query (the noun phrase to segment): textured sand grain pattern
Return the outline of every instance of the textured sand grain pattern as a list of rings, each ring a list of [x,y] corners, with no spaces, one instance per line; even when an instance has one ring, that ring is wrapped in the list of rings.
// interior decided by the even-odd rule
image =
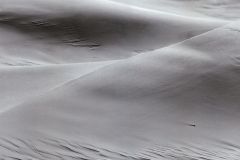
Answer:
[[[240,2],[236,0],[87,0],[51,0],[47,1],[31,0],[1,0],[0,5],[0,159],[5,160],[59,160],[196,160],[240,160],[240,128],[239,124],[240,118],[240,24],[239,20]]]

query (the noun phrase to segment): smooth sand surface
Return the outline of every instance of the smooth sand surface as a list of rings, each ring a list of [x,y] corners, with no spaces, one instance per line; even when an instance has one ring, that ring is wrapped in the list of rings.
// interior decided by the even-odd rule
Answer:
[[[240,22],[238,22],[239,2],[235,0],[197,0],[188,1],[146,0],[94,0],[48,1],[26,0],[18,1],[0,1],[0,159],[63,160],[79,159],[86,160],[219,160],[240,160],[240,125]]]

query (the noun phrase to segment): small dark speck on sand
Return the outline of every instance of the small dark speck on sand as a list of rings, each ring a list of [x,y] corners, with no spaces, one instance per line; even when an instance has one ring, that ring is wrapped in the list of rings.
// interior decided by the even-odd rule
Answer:
[[[188,123],[186,123],[184,124],[192,127],[196,127],[196,125],[194,124]]]
[[[194,124],[188,124],[189,126],[196,127],[196,125]]]

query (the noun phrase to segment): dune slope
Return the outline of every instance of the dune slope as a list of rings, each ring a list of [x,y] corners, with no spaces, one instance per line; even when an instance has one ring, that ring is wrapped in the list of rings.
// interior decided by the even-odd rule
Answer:
[[[239,101],[240,86],[238,49],[239,33],[237,32],[239,23],[235,23],[175,45],[113,63],[84,76],[69,81],[50,91],[2,112],[0,118],[1,134],[11,136],[12,140],[2,139],[8,147],[14,150],[13,144],[19,147],[27,146],[27,150],[21,151],[21,156],[41,159],[65,157],[71,159],[71,157],[87,159],[101,158],[130,159],[172,159],[187,158],[198,159],[237,159],[239,138],[237,134],[240,130],[238,123],[240,116]],[[4,152],[4,156],[10,156],[11,152]],[[6,146],[2,146],[2,151],[7,150]],[[16,158],[20,154],[14,153]],[[51,150],[46,150],[47,146]],[[210,150],[205,150],[206,146]]]
[[[239,136],[240,104],[240,24],[237,20],[235,8],[222,16],[216,10],[213,15],[200,9],[193,8],[189,10],[183,7],[177,12],[168,12],[169,7],[175,7],[181,4],[215,6],[217,9],[238,3],[234,1],[217,3],[212,1],[188,1],[178,2],[174,0],[168,2],[161,0],[156,3],[147,3],[143,0],[131,3],[121,0],[102,0],[82,1],[72,0],[70,4],[65,1],[58,2],[53,0],[49,1],[22,0],[21,3],[12,0],[0,2],[0,40],[0,159],[9,159],[70,160],[74,159],[95,160],[103,159],[122,160],[195,160],[201,159],[212,160],[238,160],[240,156],[240,140]],[[225,19],[232,16],[231,20]],[[191,15],[185,13],[196,13]]]
[[[0,22],[1,28],[0,33],[5,36],[0,39],[1,49],[1,55],[0,63],[3,65],[37,65],[52,64],[73,63],[99,61],[114,60],[126,58],[145,52],[158,49],[190,38],[225,25],[229,21],[221,20],[209,20],[185,17],[161,12],[154,11],[103,0],[95,1],[74,4],[79,7],[72,8],[66,4],[65,8],[58,8],[51,10],[42,4],[35,4],[33,9],[30,10],[31,7],[19,7],[8,5],[0,11]]]

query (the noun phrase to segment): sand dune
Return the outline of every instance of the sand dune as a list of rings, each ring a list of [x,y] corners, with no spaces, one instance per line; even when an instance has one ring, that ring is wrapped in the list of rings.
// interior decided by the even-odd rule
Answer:
[[[1,73],[0,77],[1,81],[0,87],[1,85],[1,95],[0,93],[1,105],[0,110],[5,110],[5,109],[32,98],[55,88],[63,84],[67,81],[86,75],[90,73],[114,62],[99,62],[91,63],[67,65],[55,65],[27,67],[0,67]],[[20,87],[18,82],[21,83]]]
[[[208,20],[184,17],[130,6],[112,2],[104,1],[97,1],[95,2],[87,2],[83,4],[79,4],[79,7],[75,9],[56,9],[51,12],[42,13],[35,9],[36,11],[23,12],[21,7],[12,9],[11,7],[7,7],[0,12],[0,23],[3,28],[2,31],[7,38],[0,40],[5,45],[0,45],[3,50],[1,64],[10,65],[37,65],[48,64],[73,63],[99,61],[114,60],[126,58],[145,52],[158,49],[190,38],[227,24],[226,20]],[[6,31],[4,28],[11,29],[13,31]],[[8,47],[12,45],[15,47]],[[24,60],[28,62],[21,62]]]
[[[124,0],[110,0],[112,1],[133,6],[135,6],[148,9],[175,14],[183,16],[199,18],[210,19],[224,19],[230,21],[234,21],[239,20],[239,1],[235,0],[185,0],[181,1],[175,0],[167,1],[169,0],[151,0],[149,4],[149,0],[130,0],[132,1]]]
[[[1,2],[0,13],[0,33],[5,36],[0,37],[0,159],[82,159],[151,160],[180,159],[185,160],[196,159],[219,160],[223,159],[236,160],[240,158],[240,139],[238,135],[240,128],[238,124],[240,117],[240,54],[240,29],[236,9],[238,1],[185,1],[179,2],[174,0],[170,1],[161,0],[148,2],[144,0],[136,1],[128,1],[120,0],[108,1],[104,0],[61,2],[54,1],[42,2],[24,0],[20,5],[12,0],[8,2]],[[192,8],[182,7],[177,12],[172,9],[187,3]],[[224,7],[229,9],[228,14],[218,12]],[[207,9],[212,7],[217,8],[215,12]],[[200,5],[208,8],[203,9]],[[230,6],[235,6],[232,10]]]

